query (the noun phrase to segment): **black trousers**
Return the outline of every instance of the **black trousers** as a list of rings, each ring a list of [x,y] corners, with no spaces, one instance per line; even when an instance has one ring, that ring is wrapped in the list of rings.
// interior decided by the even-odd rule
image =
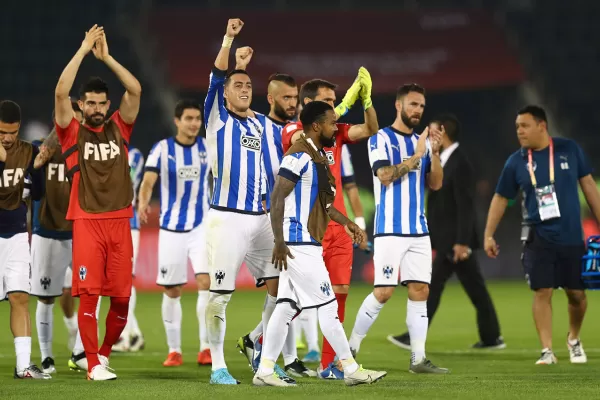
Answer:
[[[477,321],[480,340],[486,344],[495,344],[496,339],[500,336],[500,329],[498,320],[494,305],[487,289],[477,261],[476,257],[472,256],[464,261],[460,261],[455,264],[448,258],[447,254],[438,252],[433,262],[432,271],[432,276],[427,304],[428,316],[430,324],[438,308],[445,285],[454,272],[476,309],[477,315]]]

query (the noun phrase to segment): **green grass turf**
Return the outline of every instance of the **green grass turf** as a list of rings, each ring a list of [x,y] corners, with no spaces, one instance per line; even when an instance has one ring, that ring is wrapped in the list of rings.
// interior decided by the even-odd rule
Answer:
[[[565,343],[568,322],[564,292],[555,292],[554,347],[560,364],[552,366],[534,366],[540,350],[530,312],[531,294],[522,282],[489,284],[500,318],[502,329],[508,348],[502,351],[473,351],[468,349],[477,339],[474,310],[459,284],[449,284],[429,334],[427,346],[429,358],[438,365],[450,368],[452,373],[446,376],[422,376],[407,373],[409,353],[393,346],[386,339],[387,334],[405,331],[406,289],[399,289],[395,297],[385,307],[362,346],[358,361],[367,367],[388,370],[388,376],[376,385],[347,388],[343,383],[313,379],[299,379],[299,387],[286,389],[256,388],[251,385],[252,375],[244,359],[236,350],[236,339],[253,328],[258,321],[264,297],[263,291],[238,292],[234,294],[227,316],[226,357],[230,371],[243,384],[232,387],[217,387],[208,384],[210,368],[196,366],[198,338],[195,310],[196,296],[192,291],[183,295],[183,346],[184,366],[177,368],[165,368],[161,365],[167,353],[164,329],[160,315],[162,295],[158,293],[142,293],[138,295],[137,315],[147,343],[145,351],[139,353],[113,354],[111,364],[118,374],[118,380],[111,382],[86,382],[84,374],[69,371],[66,365],[70,352],[66,347],[66,333],[59,306],[55,306],[54,351],[58,372],[51,381],[19,381],[12,378],[15,363],[13,341],[9,328],[9,306],[5,301],[0,308],[0,399],[87,399],[160,398],[164,399],[209,398],[221,399],[245,397],[283,396],[287,399],[311,397],[331,399],[369,398],[438,399],[497,399],[598,398],[600,367],[600,346],[598,310],[599,293],[590,291],[588,317],[581,335],[590,361],[585,365],[570,365]],[[348,299],[346,331],[350,331],[360,303],[371,289],[366,286],[354,286]],[[39,349],[34,327],[32,360],[39,364]],[[31,300],[31,315],[35,317],[35,302]],[[104,303],[102,309],[102,321],[108,304]]]

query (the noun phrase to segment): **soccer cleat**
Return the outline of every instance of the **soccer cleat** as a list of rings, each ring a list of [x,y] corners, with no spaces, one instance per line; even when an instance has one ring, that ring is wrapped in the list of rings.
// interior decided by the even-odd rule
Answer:
[[[241,383],[234,379],[225,367],[211,372],[210,384],[227,385],[236,385]]]
[[[258,372],[253,378],[253,384],[256,386],[266,386],[287,387],[292,387],[297,386],[294,380],[294,383],[290,383],[283,380],[274,372],[274,373],[267,375],[258,375]]]
[[[393,344],[403,349],[411,351],[410,338],[409,333],[405,333],[405,334],[393,336],[394,335],[389,335],[387,336],[387,340],[391,342]]]
[[[251,362],[250,364],[252,369],[254,373],[256,373],[259,367],[261,358],[262,350],[262,342],[261,344],[262,335],[261,335],[254,341],[253,346],[253,350]]]
[[[316,377],[317,375],[316,371],[308,369],[303,362],[296,358],[293,362],[285,366],[285,372],[292,376],[301,378],[302,377]]]
[[[129,341],[127,337],[125,336],[121,336],[117,342],[112,347],[112,351],[117,352],[126,352],[130,351]]]
[[[307,363],[316,363],[321,361],[320,352],[316,350],[310,350],[302,360],[302,362]]]
[[[248,334],[239,338],[237,342],[237,348],[239,349],[240,353],[244,355],[248,361],[249,366],[252,367],[252,362],[254,349],[254,345]]]
[[[284,371],[279,365],[275,364],[274,367],[274,371],[277,376],[282,380],[287,383],[292,384],[296,384],[296,381],[285,373]]]
[[[112,372],[110,368],[102,364],[99,364],[92,368],[92,371],[87,374],[87,380],[99,381],[116,380],[118,376],[113,372]]]
[[[143,337],[140,333],[140,335],[134,335],[130,336],[129,347],[129,351],[132,352],[137,352],[145,349],[145,342]]]
[[[344,376],[344,381],[347,386],[354,386],[362,384],[371,384],[376,382],[381,379],[387,375],[387,371],[378,371],[368,370],[363,368],[360,366],[354,373],[350,374]]]
[[[47,374],[51,374],[56,373],[55,363],[53,359],[54,358],[48,357],[47,358],[43,360],[41,365],[42,367],[42,371]]]
[[[505,349],[506,345],[502,337],[498,337],[493,343],[486,343],[482,341],[480,341],[476,343],[472,346],[473,349],[490,350],[496,350]]]
[[[423,359],[422,361],[416,364],[411,363],[409,368],[409,372],[418,374],[422,373],[435,374],[446,374],[450,372],[448,369],[435,366],[431,361],[427,359]]]
[[[536,365],[544,365],[557,364],[557,359],[552,350],[546,350],[541,353],[541,357],[536,361]]]
[[[198,353],[198,356],[197,361],[198,365],[211,365],[212,361],[210,349],[206,349]]]
[[[584,351],[580,340],[578,338],[576,343],[573,345],[570,344],[567,335],[567,346],[569,351],[570,357],[570,362],[574,364],[582,364],[587,363],[587,357]]]
[[[85,352],[82,352],[76,355],[73,352],[68,362],[68,365],[71,371],[87,371],[88,369],[88,364]]]
[[[167,359],[163,362],[163,366],[168,367],[173,367],[180,366],[183,364],[182,353],[172,352],[168,354]]]
[[[14,373],[14,379],[41,379],[45,380],[52,379],[51,374],[45,373],[41,370],[34,364],[30,364],[30,366],[20,371],[15,368]]]
[[[321,365],[317,370],[317,374],[318,378],[322,379],[333,380],[344,380],[344,372],[338,368],[336,364],[331,362],[326,369],[321,369]]]
[[[98,357],[100,364],[107,368],[109,368],[109,361],[108,357],[98,354]]]

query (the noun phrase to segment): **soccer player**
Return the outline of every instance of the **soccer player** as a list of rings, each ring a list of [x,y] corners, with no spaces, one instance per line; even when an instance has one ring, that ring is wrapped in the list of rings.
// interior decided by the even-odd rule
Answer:
[[[341,176],[341,158],[342,148],[345,143],[351,143],[368,138],[377,133],[379,127],[376,113],[371,100],[371,92],[372,84],[370,76],[367,70],[361,67],[357,78],[344,97],[342,101],[336,108],[336,115],[343,116],[355,103],[360,98],[363,104],[365,124],[356,125],[338,124],[335,146],[325,148],[325,152],[329,161],[331,170],[336,179],[336,187],[335,208],[345,215],[346,213],[343,194],[343,186]],[[343,324],[345,313],[345,306],[351,278],[353,254],[353,244],[342,226],[332,219],[323,241],[324,259],[331,278],[332,288],[338,303],[338,312],[340,320]],[[333,107],[336,100],[335,90],[337,86],[327,81],[319,79],[314,79],[304,83],[301,88],[299,99],[302,107],[312,101],[324,101]],[[339,367],[334,363],[335,353],[325,337],[323,343],[321,364],[318,371],[322,379],[343,379],[343,374]],[[282,135],[282,141],[285,152],[302,133],[302,123],[296,122],[287,125],[284,129]]]
[[[529,233],[523,236],[524,245],[522,261],[528,283],[533,293],[533,317],[543,351],[535,364],[542,365],[557,364],[557,359],[552,348],[552,297],[555,289],[563,288],[568,300],[569,327],[566,340],[571,363],[580,364],[587,363],[587,358],[579,336],[587,307],[587,301],[584,284],[581,278],[582,257],[585,253],[577,185],[581,187],[584,196],[597,221],[600,221],[600,195],[591,174],[592,170],[581,147],[574,140],[549,136],[546,112],[540,106],[530,105],[518,111],[515,122],[520,148],[508,158],[500,177],[489,209],[484,238],[484,247],[489,257],[497,258],[499,251],[494,235],[510,199],[514,199],[520,189],[524,195],[525,220]]]
[[[58,139],[64,151],[69,176],[72,182],[67,219],[73,220],[73,294],[80,297],[78,316],[79,327],[87,359],[89,380],[114,380],[117,376],[107,368],[112,347],[118,340],[127,320],[129,298],[131,294],[133,249],[129,219],[133,216],[132,209],[133,191],[128,162],[128,145],[135,120],[139,111],[141,87],[137,79],[110,55],[103,27],[94,25],[86,34],[80,48],[62,72],[55,90],[55,126]],[[91,78],[81,87],[79,104],[84,113],[84,124],[78,122],[73,116],[68,95],[82,61],[90,51],[114,73],[126,89],[118,110],[107,120],[106,115],[110,104],[107,84],[99,78]],[[106,322],[106,333],[102,347],[98,349],[97,323],[95,312],[99,296],[111,297],[111,303]]]
[[[348,386],[374,382],[384,377],[387,373],[362,369],[353,359],[337,310],[338,304],[332,291],[329,274],[324,264],[322,242],[330,219],[336,220],[351,239],[358,243],[364,240],[365,234],[360,228],[332,206],[335,196],[336,184],[323,148],[335,146],[336,115],[332,106],[323,102],[314,102],[304,107],[300,117],[304,133],[287,152],[282,162],[272,196],[272,206],[271,223],[275,239],[275,245],[272,256],[275,267],[281,269],[281,283],[276,307],[270,322],[267,327],[264,350],[259,368],[252,382],[258,386],[295,386],[280,379],[274,372],[275,361],[282,348],[293,318],[304,309],[316,308],[322,332],[333,344],[343,366],[345,381]]]
[[[133,186],[133,211],[134,215],[130,220],[131,232],[133,248],[133,277],[135,277],[135,269],[139,252],[140,236],[140,224],[137,203],[137,195],[142,179],[144,164],[144,157],[141,151],[136,148],[129,148],[128,158],[130,169],[130,175]],[[133,285],[130,298],[127,323],[117,343],[113,346],[112,350],[119,352],[126,352],[129,351],[134,352],[144,349],[145,343],[135,315],[136,297],[136,291]]]
[[[38,149],[31,144],[17,138],[21,123],[21,109],[15,102],[5,100],[0,102],[0,269],[0,301],[8,299],[11,307],[10,326],[14,339],[16,358],[15,378],[51,379],[50,375],[43,372],[34,364],[30,363],[31,355],[31,331],[28,304],[29,294],[31,290],[30,277],[30,252],[27,228],[27,206],[24,200],[26,179],[29,174],[31,183],[30,195],[32,200],[39,201],[43,193],[43,176],[40,171],[33,168]]]
[[[236,70],[227,73],[230,46],[244,24],[238,19],[229,19],[222,46],[215,61],[205,102],[206,134],[214,178],[214,190],[207,222],[208,256],[211,281],[207,315],[208,334],[212,359],[212,372],[210,382],[216,384],[238,384],[228,371],[223,354],[227,306],[235,289],[235,282],[240,266],[244,261],[259,285],[264,281],[271,299],[275,299],[277,292],[279,271],[272,267],[271,260],[273,238],[269,220],[261,202],[262,150],[263,130],[259,121],[251,116],[252,84],[246,71]],[[263,328],[264,330],[275,307],[275,301],[268,301],[263,311]],[[291,379],[279,368],[277,372],[283,379]]]
[[[353,353],[357,355],[361,343],[383,307],[392,295],[400,277],[402,284],[408,287],[408,298],[406,323],[410,334],[412,355],[409,370],[414,373],[448,373],[447,369],[436,367],[425,356],[425,344],[428,327],[427,302],[432,266],[432,254],[426,219],[424,214],[425,184],[432,190],[437,190],[442,186],[443,174],[439,154],[441,143],[441,131],[427,128],[420,136],[413,131],[419,125],[425,106],[425,90],[415,83],[399,87],[396,98],[397,117],[392,125],[381,130],[369,140],[369,157],[374,175],[374,190],[376,206],[374,237],[374,265],[375,271],[374,290],[364,301],[358,312],[349,342]],[[431,133],[431,141],[426,140]]]
[[[210,283],[206,250],[205,216],[208,210],[208,175],[210,166],[205,139],[198,136],[202,121],[201,106],[192,100],[182,100],[176,103],[174,114],[174,122],[177,128],[176,136],[161,140],[153,146],[145,165],[144,176],[139,195],[140,201],[139,206],[142,222],[147,223],[150,201],[154,185],[160,176],[160,223],[158,257],[157,284],[164,287],[162,306],[162,316],[167,338],[169,353],[163,365],[169,367],[182,365],[181,334],[182,313],[181,300],[182,288],[188,279],[187,275],[188,257],[192,264],[198,288],[197,312],[200,332],[200,350],[197,361],[201,365],[212,363],[206,333],[205,313]]]

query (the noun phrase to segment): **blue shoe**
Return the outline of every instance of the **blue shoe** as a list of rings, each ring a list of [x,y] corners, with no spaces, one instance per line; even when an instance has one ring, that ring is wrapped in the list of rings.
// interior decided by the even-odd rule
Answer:
[[[310,350],[302,360],[302,362],[307,363],[313,363],[320,362],[321,358],[320,356],[320,352],[316,350]]]
[[[343,371],[340,371],[334,363],[330,363],[327,368],[323,370],[322,371],[320,366],[317,372],[318,372],[318,376],[320,379],[335,380],[342,380],[344,379],[344,375]]]
[[[251,366],[252,369],[255,374],[258,370],[260,363],[262,351],[262,344],[258,341],[262,338],[261,334],[254,342],[253,347],[254,345]]]
[[[289,384],[295,385],[296,381],[285,373],[284,371],[279,365],[275,364],[274,367],[274,371],[277,376],[283,381]]]
[[[236,385],[240,383],[235,379],[232,376],[229,372],[227,368],[222,368],[211,372],[210,384],[229,385]]]

